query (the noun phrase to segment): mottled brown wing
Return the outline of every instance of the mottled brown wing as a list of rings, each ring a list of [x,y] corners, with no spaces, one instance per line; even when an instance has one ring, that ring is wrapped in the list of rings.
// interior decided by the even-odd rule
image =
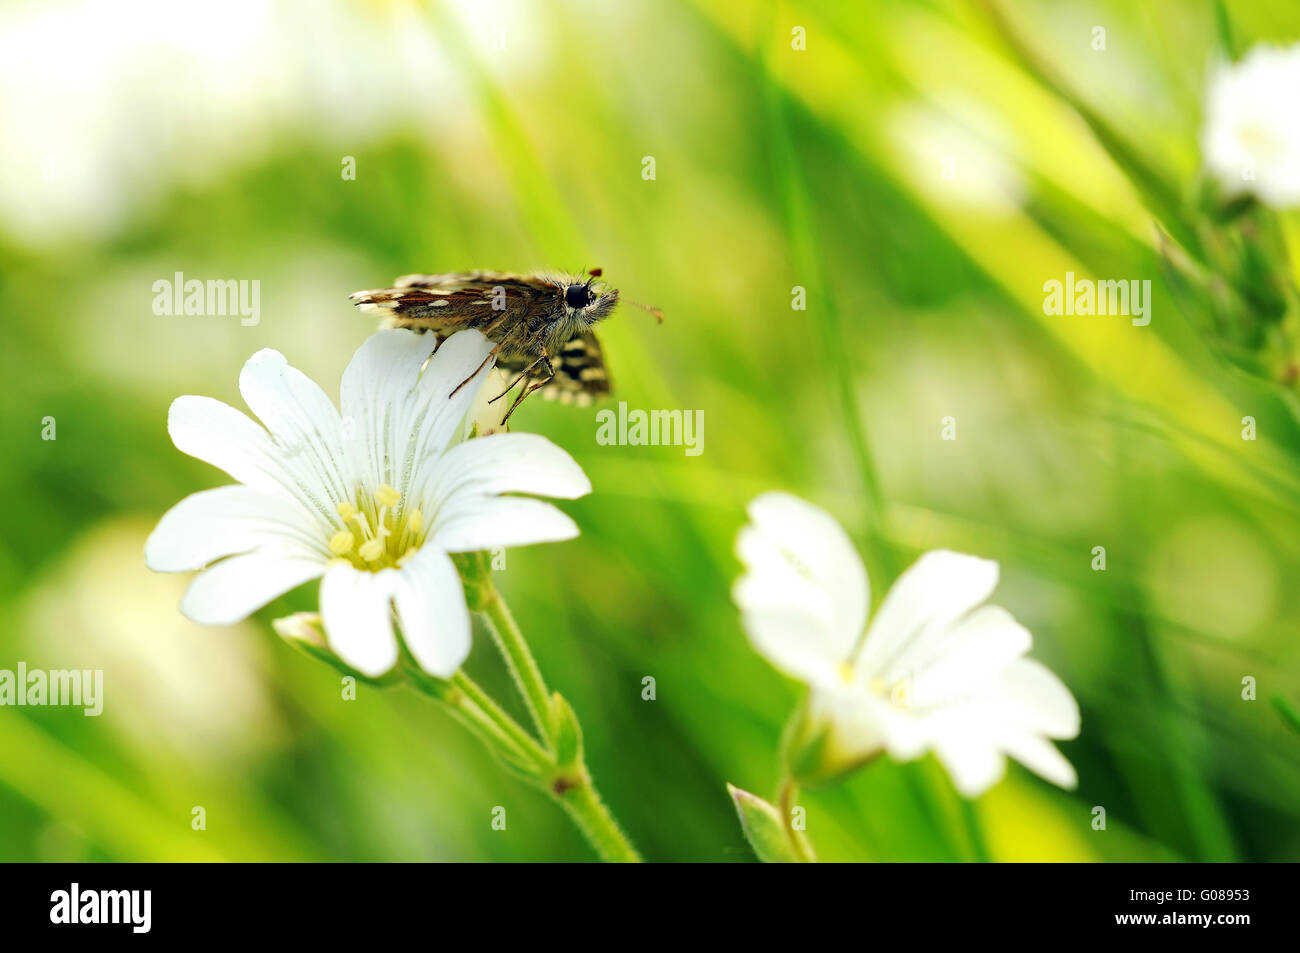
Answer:
[[[566,343],[559,354],[550,358],[554,376],[539,392],[546,399],[568,405],[587,406],[610,393],[611,383],[604,361],[600,343],[593,332],[588,331],[576,336]],[[534,362],[526,359],[504,358],[496,361],[496,367],[507,373],[512,381]],[[538,366],[530,370],[526,384],[531,386],[547,380],[545,368]]]
[[[361,310],[381,315],[384,326],[455,331],[464,328],[477,328],[490,337],[502,326],[507,326],[530,308],[537,299],[554,296],[554,289],[529,276],[500,272],[476,271],[472,272],[424,275],[415,274],[399,277],[392,288],[363,290],[349,296]],[[497,288],[503,289],[503,300],[495,297]]]
[[[612,385],[604,360],[601,344],[593,332],[586,331],[570,339],[551,362],[556,377],[540,392],[545,398],[565,404],[587,406],[610,393]]]

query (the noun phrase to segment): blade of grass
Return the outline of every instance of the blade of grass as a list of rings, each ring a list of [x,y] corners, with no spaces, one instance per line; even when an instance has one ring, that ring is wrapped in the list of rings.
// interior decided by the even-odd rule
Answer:
[[[1274,707],[1279,713],[1287,724],[1296,731],[1300,733],[1300,712],[1286,699],[1280,695],[1274,695],[1271,700]]]
[[[786,93],[766,65],[767,42],[757,42],[756,64],[762,89],[768,147],[788,239],[791,246],[798,283],[805,284],[816,309],[812,323],[817,330],[834,378],[835,395],[844,424],[843,431],[850,446],[868,506],[866,516],[870,544],[865,555],[873,579],[892,578],[896,573],[889,547],[884,543],[889,537],[887,508],[866,427],[856,395],[855,370],[851,363],[842,319],[822,265],[823,257],[811,220],[806,183],[789,129],[786,114]],[[773,35],[769,16],[767,34]]]

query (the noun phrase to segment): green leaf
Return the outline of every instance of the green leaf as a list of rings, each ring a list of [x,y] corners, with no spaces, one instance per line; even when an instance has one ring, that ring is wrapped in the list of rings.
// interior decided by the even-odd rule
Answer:
[[[581,728],[577,717],[569,703],[556,691],[551,697],[551,722],[553,727],[556,764],[562,770],[580,763],[582,758],[582,741]]]
[[[1293,706],[1281,695],[1275,695],[1272,699],[1272,704],[1282,717],[1287,724],[1298,732],[1300,732],[1300,712]]]
[[[1154,165],[1148,156],[1140,152],[1129,138],[1078,94],[1056,71],[1049,60],[1039,55],[1021,35],[994,0],[983,0],[980,4],[989,23],[1012,55],[1037,82],[1071,107],[1091,130],[1101,146],[1141,194],[1150,211],[1161,219],[1167,231],[1193,254],[1200,256],[1202,251],[1196,231],[1189,218],[1180,192],[1167,170]]]
[[[728,783],[727,788],[736,808],[744,834],[760,861],[767,863],[795,863],[799,862],[779,813],[773,805],[759,797]]]
[[[1226,7],[1223,0],[1215,0],[1214,7],[1216,27],[1220,46],[1226,57],[1234,62],[1238,57],[1231,24]]]

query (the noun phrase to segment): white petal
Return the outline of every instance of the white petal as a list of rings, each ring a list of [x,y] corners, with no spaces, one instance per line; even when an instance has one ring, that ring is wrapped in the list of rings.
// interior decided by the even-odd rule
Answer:
[[[402,487],[401,476],[393,471],[393,462],[406,459],[406,447],[412,438],[410,421],[413,410],[414,395],[421,368],[433,353],[437,342],[435,336],[404,329],[385,329],[367,338],[353,356],[343,374],[340,391],[344,444],[363,465],[362,480],[372,488],[385,484]]]
[[[278,596],[319,575],[325,570],[321,561],[295,556],[255,551],[230,557],[205,570],[194,579],[181,602],[181,613],[199,624],[224,625],[240,621]]]
[[[302,484],[319,496],[335,500],[350,498],[350,490],[356,478],[349,470],[342,451],[339,413],[317,384],[289,364],[280,352],[264,348],[249,359],[241,372],[239,386],[245,401],[271,434],[281,455]]]
[[[831,740],[835,748],[830,753],[833,758],[849,761],[868,758],[878,753],[885,747],[887,739],[887,725],[881,716],[886,712],[878,700],[863,692],[846,691],[846,686],[842,684],[826,687],[814,683],[808,697],[809,714],[814,723],[819,724],[827,721],[832,725]],[[891,752],[895,758],[900,756]],[[908,757],[915,757],[918,752]]]
[[[426,545],[399,570],[393,587],[396,609],[404,642],[422,669],[430,674],[449,679],[467,658],[471,647],[471,625],[461,580],[451,560],[445,552]]]
[[[766,493],[753,500],[748,508],[752,523],[737,536],[737,555],[748,570],[732,593],[738,603],[750,615],[773,611],[787,617],[802,611],[809,619],[809,635],[818,643],[813,650],[836,662],[847,660],[865,625],[869,598],[866,570],[843,529],[825,512],[787,493]]]
[[[742,611],[742,624],[753,647],[779,670],[812,686],[832,693],[845,687],[838,668],[845,660],[837,648],[842,642],[833,628],[819,625],[807,615],[796,610],[766,609],[752,612]]]
[[[972,727],[965,730],[948,732],[935,744],[935,752],[950,774],[958,791],[967,798],[978,797],[1002,778],[1005,770],[1005,759],[990,738],[980,736],[976,728]]]
[[[742,624],[754,648],[778,669],[809,684],[834,691],[846,688],[839,669],[847,663],[860,630],[847,627],[837,616],[834,597],[819,580],[812,578],[791,558],[789,551],[751,525],[742,528],[737,540],[737,554],[749,570],[736,581],[731,594],[742,614]]]
[[[942,635],[950,624],[988,598],[997,584],[998,568],[997,562],[944,550],[927,552],[897,580],[871,623],[858,662],[860,672],[871,674],[917,669],[926,661],[928,639]]]
[[[1030,634],[1003,608],[984,605],[958,620],[934,644],[931,657],[922,659],[912,652],[918,671],[889,672],[885,679],[891,683],[900,678],[908,682],[909,704],[922,708],[954,703],[982,694],[986,689],[987,683],[1030,649],[1032,641]]]
[[[736,554],[747,570],[737,581],[733,589],[733,600],[746,612],[775,611],[796,612],[808,617],[810,624],[827,630],[836,641],[830,653],[840,660],[847,660],[860,632],[840,623],[831,594],[816,580],[803,573],[784,550],[752,526],[744,526],[737,536]]]
[[[1042,777],[1064,788],[1073,789],[1077,784],[1077,773],[1070,763],[1051,742],[1037,735],[1026,734],[1007,735],[1001,739],[1000,746],[1009,755]]]
[[[1300,91],[1300,45],[1285,49],[1258,43],[1238,63],[1219,66],[1212,75],[1203,112],[1202,148],[1207,168],[1217,176],[1228,195],[1251,191],[1269,205],[1286,208],[1300,203],[1300,118],[1293,107],[1294,96]]]
[[[368,337],[354,354],[343,374],[340,389],[340,403],[344,416],[358,419],[369,411],[409,400],[421,369],[436,349],[437,340],[434,336],[405,329],[384,329]]]
[[[387,444],[394,447],[391,485],[404,494],[412,491],[412,479],[418,465],[427,465],[442,454],[456,434],[477,391],[493,365],[491,359],[485,362],[493,347],[479,331],[469,330],[456,333],[442,343],[420,375],[409,403],[410,410],[403,427],[407,438]]]
[[[561,541],[577,537],[580,530],[573,520],[550,503],[525,497],[490,497],[461,504],[454,508],[446,506],[439,510],[429,538],[436,547],[451,553],[473,552],[501,547],[531,545],[536,543]]]
[[[573,499],[591,493],[591,484],[582,469],[567,452],[544,437],[532,434],[509,434],[502,433],[472,440],[453,447],[439,460],[434,481],[429,485],[428,496],[444,505],[454,505],[455,501],[466,496],[493,496],[505,493],[523,493],[556,498]]]
[[[1031,659],[1019,659],[999,674],[991,693],[1002,712],[1001,716],[1006,722],[1024,730],[1040,733],[1052,738],[1067,739],[1076,737],[1080,729],[1080,715],[1077,703],[1068,689],[1056,675],[1039,662]]]
[[[891,757],[897,760],[904,761],[915,759],[934,746],[937,736],[941,731],[945,719],[941,716],[919,714],[910,709],[897,707],[888,699],[877,699],[876,719],[881,725],[886,747]]]
[[[512,398],[497,399],[515,379],[516,375],[509,373],[499,367],[494,367],[480,387],[467,413],[465,424],[460,439],[468,439],[474,434],[480,437],[508,432],[508,425],[503,420],[511,405]]]
[[[327,557],[310,517],[292,500],[237,484],[199,492],[183,499],[165,514],[145,543],[146,564],[155,571],[172,572],[200,569],[218,558],[275,544],[301,555]]]
[[[398,660],[398,646],[392,628],[390,598],[398,573],[392,570],[373,573],[359,570],[350,565],[337,564],[330,567],[321,582],[320,595],[320,610],[327,641],[335,653],[348,665],[365,675],[376,676],[389,671]]]
[[[176,398],[169,409],[168,429],[177,449],[219,468],[241,483],[262,491],[280,494],[298,501],[305,510],[329,525],[334,519],[334,503],[317,481],[304,478],[299,468],[274,443],[267,431],[238,410],[211,398],[189,395]]]
[[[898,711],[899,717],[886,726],[891,755],[902,757],[901,747],[915,752],[918,739],[924,747],[932,747],[947,766],[962,794],[974,798],[999,778],[1003,769],[1001,756],[994,757],[995,751],[1009,754],[1045,778],[1064,787],[1073,787],[1077,779],[1072,765],[1041,735],[1054,733],[1062,737],[1071,737],[1078,732],[1078,711],[1073,699],[1055,676],[1038,663],[1024,658],[1014,660],[985,685],[985,695],[926,712]]]
[[[274,445],[266,431],[244,414],[222,402],[208,397],[188,395],[176,398],[170,406],[168,417],[168,430],[178,450],[219,468],[241,483],[261,489],[283,491],[289,478],[276,458]]]

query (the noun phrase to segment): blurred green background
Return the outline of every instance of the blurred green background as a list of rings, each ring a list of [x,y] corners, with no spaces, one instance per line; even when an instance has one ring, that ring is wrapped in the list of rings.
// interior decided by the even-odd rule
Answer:
[[[166,507],[225,476],[173,449],[165,429],[167,406],[180,393],[208,394],[240,407],[237,372],[254,350],[274,346],[333,394],[347,358],[374,327],[345,297],[411,271],[601,267],[625,297],[662,306],[665,324],[627,307],[602,327],[617,397],[633,408],[703,409],[705,448],[598,446],[594,413],[531,400],[513,422],[565,446],[591,475],[593,495],[565,506],[583,530],[572,543],[511,551],[498,580],[552,684],[574,703],[601,792],[649,860],[751,860],[723,782],[772,795],[779,731],[800,691],[749,649],[728,591],[740,568],[731,551],[748,500],[765,489],[787,489],[828,508],[855,536],[871,569],[874,600],[921,550],[945,546],[1001,561],[996,597],[1035,633],[1034,654],[1061,675],[1083,707],[1082,736],[1061,746],[1081,776],[1077,792],[1062,792],[1018,767],[967,812],[936,761],[874,763],[837,787],[804,792],[809,834],[824,860],[1300,860],[1300,641],[1300,424],[1272,389],[1219,359],[1162,281],[1150,213],[1078,115],[1016,65],[972,2],[779,3],[703,0],[580,2],[111,4],[77,1],[0,6],[0,255],[1,373],[0,668],[103,668],[103,717],[57,708],[0,708],[0,860],[588,859],[593,856],[557,806],[508,774],[436,705],[405,687],[341,700],[338,674],[278,641],[268,620],[315,604],[311,586],[230,629],[195,627],[176,612],[187,578],[149,573],[142,541]],[[1219,34],[1208,1],[1004,3],[1022,38],[1183,189],[1197,176],[1200,103]],[[1153,280],[1152,322],[1043,315],[1042,284],[1066,273]],[[261,281],[261,319],[155,316],[152,283],[184,276]],[[1257,0],[1231,12],[1245,41],[1300,38],[1300,8],[1291,0]],[[468,671],[502,698],[511,688],[488,639],[478,630]],[[1107,571],[1091,571],[1093,546],[1107,547]],[[1240,439],[1244,415],[1257,419],[1258,441]],[[190,830],[193,806],[207,809],[207,831]],[[493,806],[507,807],[507,831],[490,828]],[[940,419],[952,415],[959,439],[940,440]],[[807,288],[808,310],[791,310],[793,286]],[[1106,807],[1107,830],[1092,830],[1092,807]],[[1243,677],[1257,679],[1258,700],[1242,700]],[[57,440],[40,439],[45,416],[57,419]],[[642,700],[643,677],[656,678],[657,700]]]

